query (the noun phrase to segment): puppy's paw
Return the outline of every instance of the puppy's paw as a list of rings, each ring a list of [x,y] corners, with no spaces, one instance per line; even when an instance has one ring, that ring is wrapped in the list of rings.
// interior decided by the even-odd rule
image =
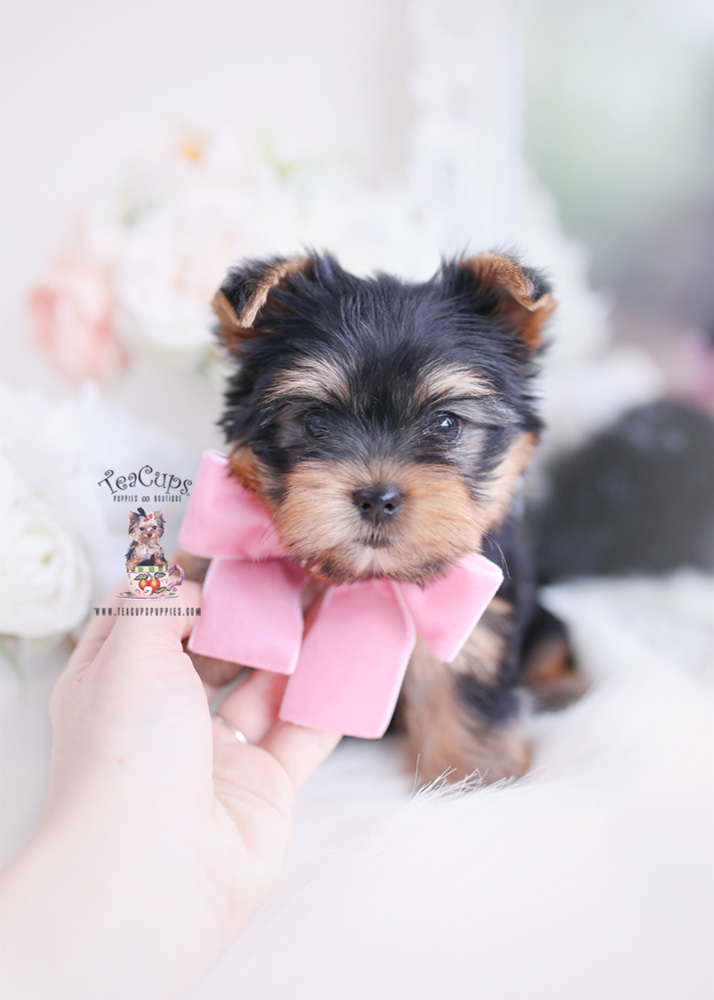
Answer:
[[[482,722],[475,723],[463,716],[421,734],[422,743],[412,738],[410,742],[419,784],[425,784],[442,778],[452,783],[468,778],[473,778],[482,783],[489,784],[505,779],[522,777],[529,769],[532,757],[531,745],[521,721],[517,719],[504,726]]]
[[[218,687],[232,682],[244,668],[242,665],[208,657],[190,651],[184,642],[184,649],[190,657],[197,672],[204,683],[213,687]]]

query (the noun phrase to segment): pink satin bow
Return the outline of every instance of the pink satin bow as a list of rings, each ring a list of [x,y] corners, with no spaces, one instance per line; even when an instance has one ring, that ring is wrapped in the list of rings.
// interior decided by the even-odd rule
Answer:
[[[202,611],[189,641],[189,650],[211,657],[291,675],[280,707],[281,720],[364,738],[382,737],[391,718],[418,633],[438,659],[449,663],[458,653],[503,581],[501,569],[481,555],[469,555],[438,580],[423,586],[380,579],[329,587],[309,629],[305,633],[300,594],[307,577],[281,546],[269,512],[229,475],[227,458],[218,451],[204,452],[179,537],[180,546],[192,554],[213,559],[204,583]]]

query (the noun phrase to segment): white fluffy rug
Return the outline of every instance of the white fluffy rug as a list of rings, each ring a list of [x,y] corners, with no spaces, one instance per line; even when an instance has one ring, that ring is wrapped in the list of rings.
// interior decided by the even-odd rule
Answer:
[[[588,581],[551,588],[546,602],[570,624],[578,653],[592,684],[591,693],[567,711],[534,717],[535,767],[522,782],[457,794],[453,790],[414,794],[397,739],[378,743],[346,741],[304,790],[297,809],[294,848],[279,886],[214,971],[192,994],[192,1000],[391,998],[458,998],[578,1000],[703,1000],[712,996],[712,931],[714,927],[712,686],[714,582],[697,574],[680,574],[665,580]],[[47,739],[43,713],[50,682],[42,670],[32,678],[22,706],[4,701],[13,758],[5,754],[4,822],[9,850],[28,832],[42,789]]]

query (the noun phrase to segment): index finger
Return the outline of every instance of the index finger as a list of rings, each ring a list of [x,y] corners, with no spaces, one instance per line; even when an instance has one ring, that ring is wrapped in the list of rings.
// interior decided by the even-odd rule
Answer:
[[[150,641],[166,642],[173,648],[178,637],[179,641],[187,636],[195,623],[195,617],[184,613],[191,608],[201,609],[201,586],[190,581],[183,581],[179,599],[158,599],[149,603],[152,608],[175,608],[178,614],[157,615],[123,614],[128,604],[114,593],[106,597],[100,608],[94,608],[94,616],[89,620],[69,661],[67,669],[75,669],[92,661],[111,634],[117,628],[122,632],[140,628],[142,637],[148,637]]]
[[[342,738],[341,734],[311,728],[279,720],[259,745],[270,753],[282,766],[287,773],[296,792],[324,760],[331,754]]]

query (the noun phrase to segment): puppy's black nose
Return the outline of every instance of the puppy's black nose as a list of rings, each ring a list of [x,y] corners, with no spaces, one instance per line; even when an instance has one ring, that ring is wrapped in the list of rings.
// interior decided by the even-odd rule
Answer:
[[[372,487],[355,490],[353,500],[363,519],[375,525],[383,523],[393,517],[403,500],[401,493],[395,487],[378,485]]]

